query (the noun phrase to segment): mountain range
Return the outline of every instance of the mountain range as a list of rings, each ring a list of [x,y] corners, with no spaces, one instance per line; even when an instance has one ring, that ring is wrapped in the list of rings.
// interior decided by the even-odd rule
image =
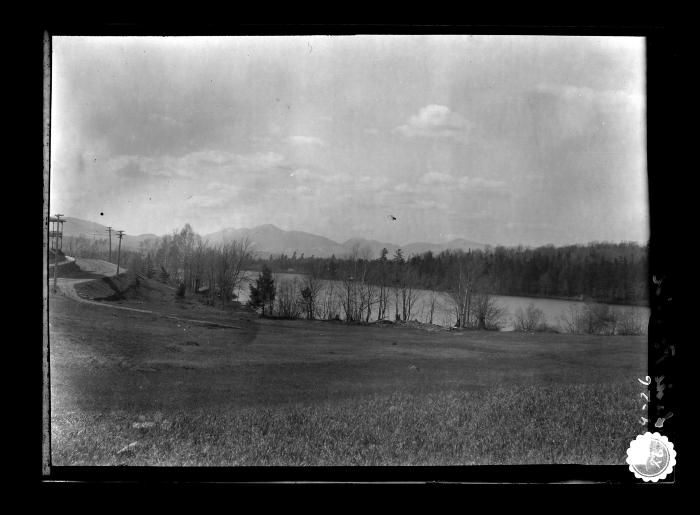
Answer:
[[[361,238],[353,238],[341,243],[319,235],[301,231],[285,231],[269,223],[251,228],[228,228],[201,236],[204,240],[216,244],[249,238],[253,252],[262,257],[283,254],[290,256],[295,252],[300,256],[329,257],[333,255],[340,257],[353,253],[353,249],[358,249],[360,253],[368,253],[370,258],[378,258],[383,248],[387,249],[390,257],[400,247],[405,257],[430,251],[438,253],[448,249],[474,250],[486,248],[484,244],[462,239],[456,239],[443,243],[414,242],[403,246]],[[76,218],[66,217],[64,227],[64,236],[78,236],[104,238],[108,235],[106,226]],[[122,247],[136,249],[142,241],[158,237],[154,234],[144,234],[136,236],[125,234],[122,241]],[[113,246],[115,241],[113,233]]]
[[[90,239],[103,239],[108,238],[108,227],[101,224],[72,217],[65,217],[63,227],[63,236],[74,237],[82,236]],[[142,241],[149,239],[157,238],[158,236],[154,234],[143,234],[135,236],[134,235],[124,234],[121,245],[125,248],[137,249]],[[116,233],[117,228],[112,228],[112,242],[115,247],[117,242]]]

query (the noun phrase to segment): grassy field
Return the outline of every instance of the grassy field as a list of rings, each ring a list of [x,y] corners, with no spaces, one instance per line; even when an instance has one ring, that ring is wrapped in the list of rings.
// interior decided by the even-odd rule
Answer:
[[[125,300],[113,303],[226,323],[239,329],[179,321],[156,314],[125,311],[83,303],[57,295],[50,298],[51,448],[53,465],[434,465],[555,463],[624,464],[626,449],[640,428],[637,378],[646,375],[646,338],[463,331],[431,331],[401,327],[351,326],[334,322],[264,320],[247,311],[221,311],[191,301],[150,304],[143,300]]]

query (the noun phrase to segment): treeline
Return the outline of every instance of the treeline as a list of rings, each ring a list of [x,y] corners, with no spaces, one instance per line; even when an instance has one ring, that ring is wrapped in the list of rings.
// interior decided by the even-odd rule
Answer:
[[[395,266],[399,262],[406,280],[413,287],[428,290],[449,291],[454,288],[454,277],[460,267],[471,270],[478,276],[479,290],[490,294],[577,299],[584,299],[604,303],[638,305],[648,305],[648,246],[641,246],[635,243],[594,243],[586,245],[572,245],[560,247],[546,246],[536,248],[514,247],[498,247],[466,252],[455,250],[434,254],[430,252],[412,256],[407,260],[402,257],[389,256],[385,249],[379,258],[371,260],[366,249],[355,249],[354,255],[325,258],[278,255],[256,260],[256,270],[265,264],[275,272],[287,272],[316,273],[325,279],[342,281],[355,261],[367,262],[374,269],[370,276],[384,275],[386,266],[382,263],[391,262]]]
[[[248,240],[228,242],[224,244],[212,245],[202,240],[201,236],[195,232],[188,223],[183,228],[170,234],[141,242],[138,250],[121,248],[121,264],[133,272],[138,272],[176,287],[178,295],[183,296],[189,293],[198,293],[211,304],[218,303],[225,305],[236,298],[236,292],[242,285],[245,271],[251,262],[250,246]],[[93,240],[83,237],[64,240],[64,251],[75,257],[109,259],[109,243],[107,239]],[[116,253],[113,249],[111,262],[116,262]]]

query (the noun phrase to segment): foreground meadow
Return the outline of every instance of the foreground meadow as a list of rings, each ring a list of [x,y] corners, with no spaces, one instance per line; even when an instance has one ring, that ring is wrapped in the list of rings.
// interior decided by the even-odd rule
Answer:
[[[639,431],[637,378],[646,375],[646,338],[472,331],[429,331],[406,327],[348,326],[343,323],[267,320],[246,311],[227,312],[197,308],[185,303],[169,307],[172,314],[236,326],[226,327],[167,318],[158,314],[124,311],[79,302],[60,296],[51,297],[50,336],[51,407],[51,456],[53,465],[156,465],[160,466],[303,465],[455,465],[484,464],[624,464],[626,448]]]

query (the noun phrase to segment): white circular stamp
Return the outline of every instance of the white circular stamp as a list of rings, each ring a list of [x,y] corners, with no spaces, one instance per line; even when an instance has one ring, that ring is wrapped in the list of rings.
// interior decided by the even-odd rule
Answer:
[[[629,465],[629,470],[634,473],[636,477],[646,482],[650,481],[654,482],[665,479],[672,471],[676,463],[676,452],[673,445],[666,436],[662,436],[658,432],[654,433],[647,432],[643,435],[637,436],[635,440],[631,441],[630,447],[627,451],[627,457],[626,461]]]

